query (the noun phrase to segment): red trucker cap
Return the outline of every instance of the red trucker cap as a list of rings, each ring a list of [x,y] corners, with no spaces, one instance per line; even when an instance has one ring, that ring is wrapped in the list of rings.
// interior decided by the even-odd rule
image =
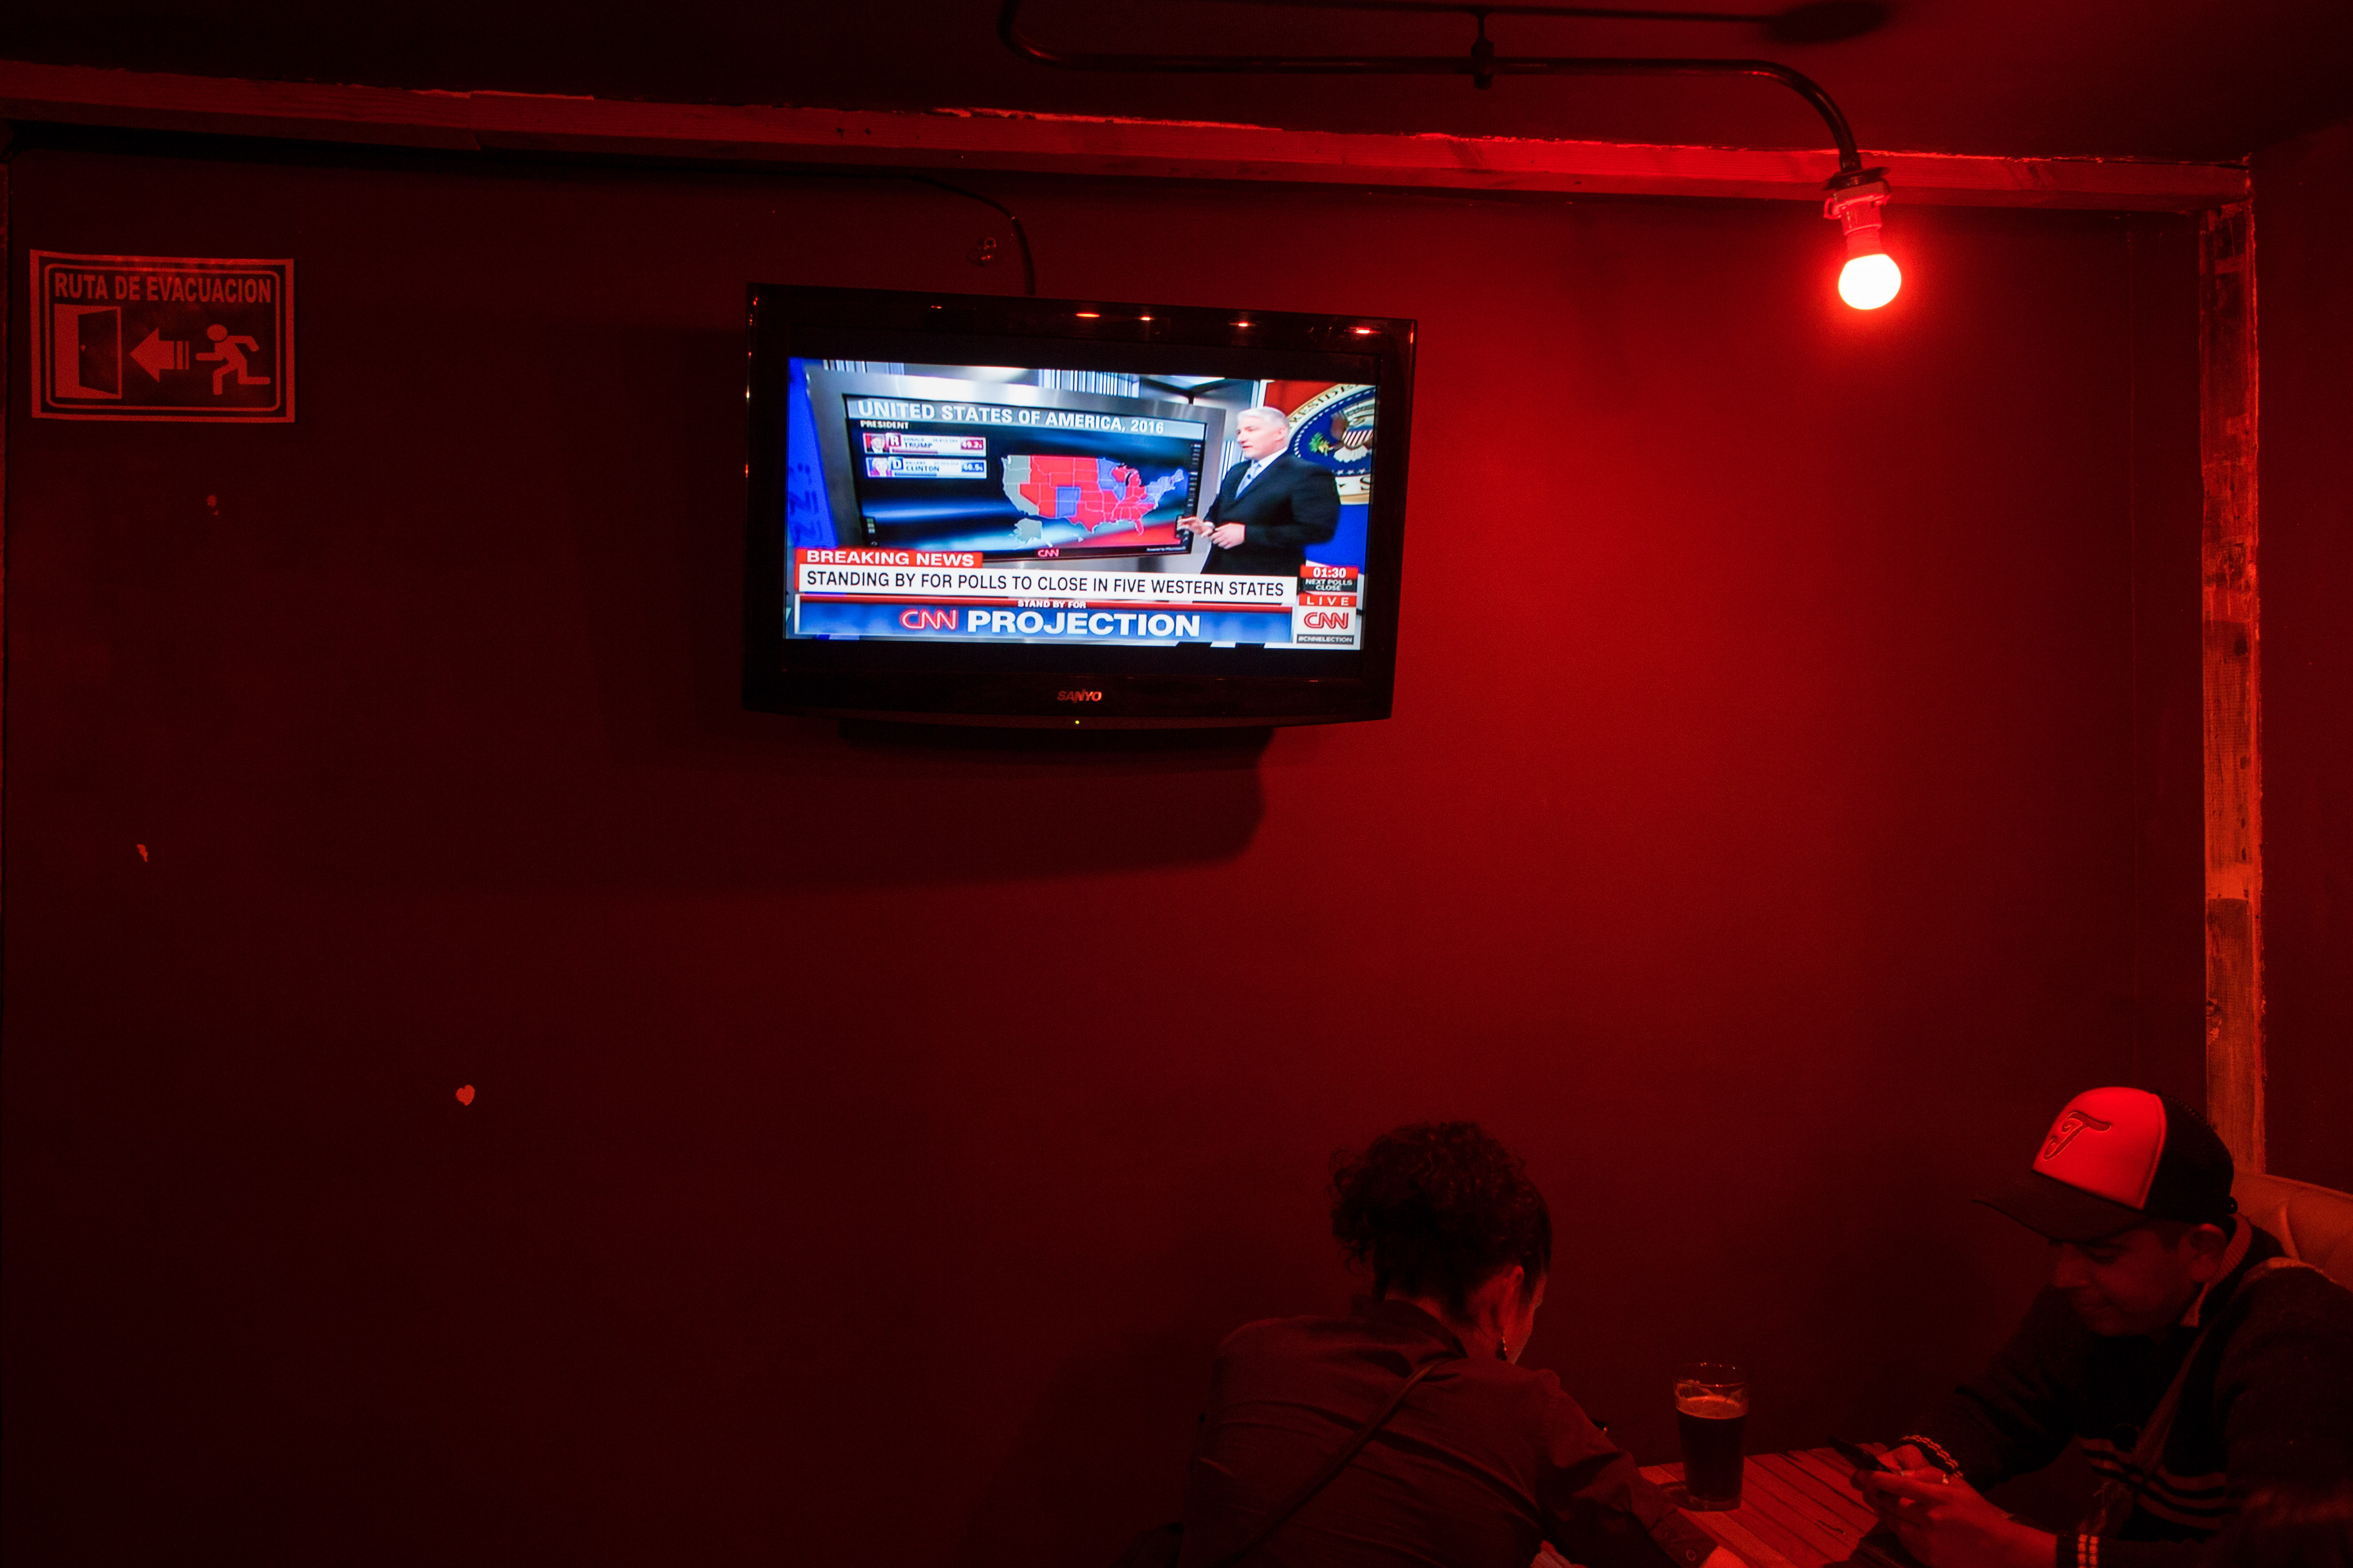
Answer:
[[[2027,1173],[2003,1192],[1977,1200],[2054,1241],[2089,1242],[2158,1218],[2226,1226],[2237,1206],[2230,1193],[2235,1169],[2228,1150],[2200,1111],[2172,1096],[2130,1088],[2093,1089],[2073,1098],[2052,1123]]]

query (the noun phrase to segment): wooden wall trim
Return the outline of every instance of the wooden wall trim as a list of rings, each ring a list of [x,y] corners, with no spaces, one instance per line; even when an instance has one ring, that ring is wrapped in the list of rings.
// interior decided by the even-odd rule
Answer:
[[[2200,225],[2200,454],[2204,500],[2202,527],[2205,866],[2208,1015],[2206,1065],[2208,1112],[2243,1172],[2265,1169],[2262,945],[2262,874],[2260,671],[2256,470],[2259,400],[2254,231],[2251,205],[2242,202],[2208,212]]]
[[[0,824],[5,824],[5,696],[7,680],[6,594],[7,454],[6,438],[10,408],[8,388],[14,377],[0,373]],[[9,165],[0,158],[0,370],[10,364],[10,326],[13,321],[12,266],[8,265],[10,201]],[[5,833],[0,833],[0,938],[5,938]],[[0,153],[5,153],[13,138],[7,127],[0,124]]]
[[[1340,133],[1242,125],[955,110],[922,113],[652,103],[491,92],[460,93],[250,80],[0,61],[0,117],[18,121],[461,150],[512,150],[781,163],[1029,171],[1084,174],[1542,192],[1820,200],[1821,182],[1836,170],[1833,153],[1438,135]],[[2112,210],[2199,211],[2247,199],[2245,166],[2082,158],[2021,158],[1870,151],[1866,161],[1886,166],[1902,202]]]

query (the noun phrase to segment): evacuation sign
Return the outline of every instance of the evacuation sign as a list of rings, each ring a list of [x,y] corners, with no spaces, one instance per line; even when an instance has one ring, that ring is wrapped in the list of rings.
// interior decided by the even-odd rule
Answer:
[[[237,423],[286,422],[294,419],[292,260],[73,255],[31,251],[32,416],[51,418]]]

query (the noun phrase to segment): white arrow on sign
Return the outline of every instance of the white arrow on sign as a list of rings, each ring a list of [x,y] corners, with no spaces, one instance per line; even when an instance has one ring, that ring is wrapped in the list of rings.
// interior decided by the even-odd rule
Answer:
[[[168,341],[160,339],[160,330],[152,331],[129,356],[159,383],[165,369],[183,370],[190,368],[189,343],[185,341]]]

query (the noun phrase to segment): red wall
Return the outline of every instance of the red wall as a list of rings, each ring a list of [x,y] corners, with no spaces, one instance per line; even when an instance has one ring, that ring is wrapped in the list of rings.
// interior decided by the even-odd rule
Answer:
[[[2353,503],[2347,489],[2353,458],[2353,121],[2272,148],[2255,160],[2262,414],[2258,496],[2262,579],[2264,922],[2270,1167],[2284,1175],[2351,1190],[2353,1184]]]
[[[1398,719],[1218,748],[1069,754],[859,735],[735,707],[744,280],[1003,289],[965,262],[986,209],[892,181],[417,163],[247,162],[30,148],[14,163],[13,279],[26,247],[299,258],[301,420],[259,430],[13,421],[8,431],[6,1545],[27,1561],[1095,1563],[1173,1508],[1209,1350],[1233,1323],[1345,1299],[1319,1207],[1329,1151],[1405,1118],[1476,1116],[1527,1152],[1561,1223],[1561,1267],[1533,1351],[1643,1455],[1664,1458],[1670,1365],[1705,1354],[1754,1369],[1760,1445],[1885,1434],[1999,1341],[2041,1266],[2040,1246],[1965,1199],[2019,1163],[2066,1094],[2123,1078],[2197,1092],[2195,796],[2165,773],[2195,701],[2195,622],[2143,593],[2197,502],[2190,308],[2179,221],[1904,209],[1905,297],[1876,317],[1834,302],[1835,235],[1809,209],[991,180],[1032,225],[1044,291],[1417,316],[1423,331]],[[1544,581],[1498,591],[1493,538],[1546,542]]]

